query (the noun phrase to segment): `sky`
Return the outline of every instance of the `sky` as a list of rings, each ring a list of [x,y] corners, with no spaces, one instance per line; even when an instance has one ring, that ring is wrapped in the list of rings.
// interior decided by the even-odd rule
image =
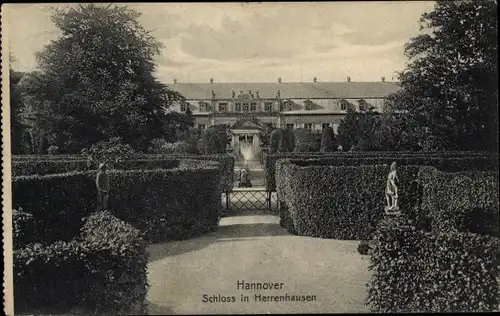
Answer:
[[[319,81],[345,81],[348,75],[355,81],[380,81],[383,75],[388,82],[395,78],[396,71],[404,70],[407,59],[404,55],[404,44],[420,32],[418,22],[422,14],[433,9],[434,1],[375,1],[373,2],[269,3],[127,3],[126,5],[142,13],[139,19],[142,25],[164,44],[161,55],[156,57],[157,65],[156,75],[163,83],[171,83],[175,77],[180,82],[209,82],[211,77],[216,82],[276,82],[279,76],[283,82],[312,82],[314,76]],[[53,8],[69,4],[8,4],[3,7],[3,12],[7,11],[6,19],[10,50],[16,60],[13,65],[17,71],[30,71],[37,67],[35,53],[61,34],[49,19]]]

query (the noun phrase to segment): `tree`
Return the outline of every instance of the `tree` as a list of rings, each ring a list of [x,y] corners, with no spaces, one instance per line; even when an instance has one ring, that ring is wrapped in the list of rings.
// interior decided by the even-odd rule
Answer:
[[[320,149],[317,145],[317,143],[313,134],[308,130],[303,128],[299,128],[299,129],[294,130],[295,142],[295,147],[292,152],[310,152],[317,151]]]
[[[11,68],[9,69],[10,85],[10,120],[11,128],[10,126],[11,136],[11,150],[12,154],[19,154],[23,153],[24,143],[23,137],[25,132],[26,126],[23,122],[22,116],[24,111],[24,106],[22,98],[19,87],[19,83],[23,77],[23,73],[17,72]],[[13,59],[11,56],[11,63]]]
[[[295,147],[295,137],[292,129],[291,128],[287,128],[283,130],[280,142],[279,149],[280,152],[293,152],[293,151]]]
[[[204,130],[202,134],[201,138],[199,142],[199,152],[202,154],[214,154],[221,153],[221,150],[222,146],[218,131],[214,128],[209,128],[205,130]]]
[[[338,130],[339,141],[344,151],[348,151],[351,147],[357,144],[358,139],[357,132],[358,116],[356,112],[352,109],[348,109],[345,117],[341,121],[339,125]]]
[[[498,149],[498,116],[497,5],[496,1],[484,0],[482,1],[437,1],[433,11],[422,15],[420,22],[423,33],[412,39],[405,47],[405,53],[410,61],[407,67],[399,76],[402,89],[388,98],[393,111],[405,115],[406,134],[423,150],[475,150]]]
[[[162,137],[169,120],[164,110],[174,101],[184,99],[179,94],[170,90],[154,77],[155,64],[153,58],[160,52],[161,44],[136,21],[141,14],[124,6],[88,4],[65,10],[57,10],[51,19],[62,32],[60,37],[46,46],[37,56],[40,72],[31,73],[23,90],[30,98],[33,107],[44,123],[46,131],[54,139],[54,143],[64,152],[74,152],[100,141],[107,141],[113,137],[120,137],[124,142],[139,150],[146,149],[151,139]]]

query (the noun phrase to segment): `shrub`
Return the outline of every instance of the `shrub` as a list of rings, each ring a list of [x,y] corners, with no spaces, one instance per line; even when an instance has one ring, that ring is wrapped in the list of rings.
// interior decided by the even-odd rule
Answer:
[[[421,178],[423,193],[421,210],[423,215],[432,219],[432,229],[437,232],[453,230],[498,236],[499,230],[498,218],[499,214],[498,185],[498,171],[483,172],[479,171],[450,173],[439,171],[435,168],[430,167],[422,170]]]
[[[106,142],[102,141],[88,148],[83,149],[81,153],[84,158],[88,160],[89,164],[97,168],[99,163],[105,162],[111,167],[124,162],[131,160],[135,152],[129,144],[123,144],[121,138],[115,137]]]
[[[297,161],[292,160],[281,162],[280,167],[278,193],[280,200],[286,199],[288,210],[288,214],[292,219],[297,234],[302,235],[316,237],[342,239],[369,239],[377,221],[384,212],[384,188],[389,169],[388,165],[334,166],[300,166],[305,161]],[[399,189],[403,192],[414,193],[402,195],[399,202],[401,209],[412,208],[418,201],[418,191],[413,190],[419,167],[415,166],[406,166],[398,168],[398,175],[400,179]]]
[[[184,239],[213,230],[217,227],[221,208],[221,174],[217,163],[209,161],[194,161],[187,165],[183,164],[178,168],[167,170],[160,169],[152,170],[115,170],[109,172],[111,188],[109,203],[109,208],[118,218],[128,222],[145,233],[148,240],[152,242],[173,239]]]
[[[279,129],[274,129],[271,133],[270,138],[269,153],[272,154],[277,153],[279,149],[281,143],[282,148],[286,147],[282,140],[282,138],[283,130]]]
[[[212,128],[209,128],[203,131],[202,136],[199,143],[199,153],[207,155],[221,153],[225,152],[225,146],[223,149],[221,142],[218,131]]]
[[[81,235],[70,241],[57,241],[51,245],[31,244],[14,251],[13,257],[15,306],[16,310],[39,310],[50,306],[51,312],[55,310],[68,312],[73,307],[78,306],[89,312],[112,313],[124,314],[134,307],[143,305],[147,291],[147,254],[144,242],[138,230],[123,222],[118,220],[106,212],[99,212],[90,216],[83,225]]]
[[[12,202],[15,209],[22,208],[23,211],[33,215],[35,228],[29,241],[49,244],[59,240],[68,241],[75,237],[75,232],[78,232],[82,224],[82,219],[95,210],[97,195],[94,179],[94,174],[90,172],[74,172],[70,173],[39,176],[24,176],[14,177],[12,183]]]
[[[468,233],[453,232],[436,234],[417,230],[405,220],[386,220],[381,222],[372,242],[373,253],[370,268],[373,273],[369,286],[368,304],[373,312],[385,313],[412,312],[473,312],[492,311],[498,307],[498,292],[499,258],[498,247],[500,246],[498,238]]]
[[[14,249],[17,249],[26,245],[31,242],[32,233],[34,230],[34,218],[32,214],[23,211],[21,207],[19,210],[14,209],[12,212],[13,214],[12,222],[13,224],[13,241]]]
[[[358,251],[361,255],[368,255],[369,253],[370,248],[369,245],[369,241],[365,240],[362,240],[359,244],[357,249]]]

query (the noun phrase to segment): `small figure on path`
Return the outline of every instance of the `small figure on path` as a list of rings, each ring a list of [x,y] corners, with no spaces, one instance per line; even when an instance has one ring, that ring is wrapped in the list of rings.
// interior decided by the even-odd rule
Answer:
[[[96,183],[98,194],[98,201],[97,210],[100,211],[106,210],[109,197],[109,192],[110,188],[109,181],[109,177],[107,173],[106,172],[106,163],[100,163],[96,179]]]
[[[242,169],[240,173],[240,177],[238,187],[252,187],[252,184],[248,178],[248,172],[246,169]]]
[[[386,211],[390,211],[394,212],[399,210],[398,203],[398,189],[396,184],[399,180],[397,174],[396,166],[396,162],[393,162],[390,166],[390,171],[387,180],[386,188],[385,192],[387,204],[385,208]]]

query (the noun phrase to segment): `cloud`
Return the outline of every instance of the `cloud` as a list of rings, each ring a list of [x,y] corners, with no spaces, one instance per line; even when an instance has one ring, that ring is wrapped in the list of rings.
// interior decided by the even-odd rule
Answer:
[[[285,81],[299,81],[301,77],[310,80],[316,75],[320,81],[342,80],[348,75],[359,80],[378,80],[383,75],[390,79],[393,72],[404,68],[403,44],[418,33],[418,21],[422,13],[432,9],[433,2],[425,1],[407,2],[362,2],[308,3],[212,3],[208,4],[166,3],[133,3],[126,5],[141,12],[140,23],[165,45],[161,56],[157,56],[157,76],[170,83],[175,76],[181,81],[207,82],[211,76],[217,81],[275,81],[279,75]],[[10,45],[17,60],[18,70],[29,70],[37,65],[33,54],[59,35],[50,20],[50,11],[62,5],[49,4],[7,5],[9,12]]]

